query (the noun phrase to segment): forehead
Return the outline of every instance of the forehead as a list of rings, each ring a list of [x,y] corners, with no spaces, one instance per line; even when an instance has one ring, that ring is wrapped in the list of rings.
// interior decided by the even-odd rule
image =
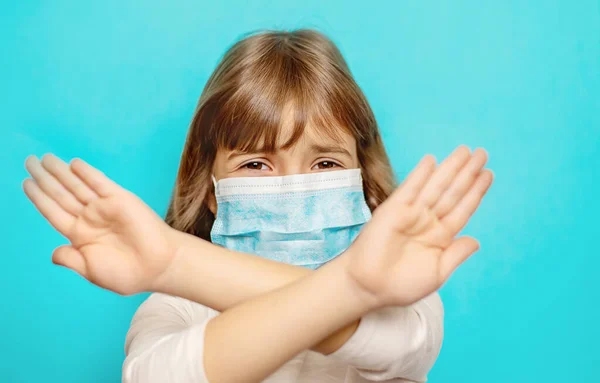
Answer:
[[[323,126],[324,121],[306,121],[304,125],[299,128],[295,114],[294,108],[288,104],[282,114],[281,123],[276,143],[278,149],[283,149],[301,146],[307,146],[314,145],[332,147],[342,147],[348,149],[356,145],[356,141],[349,131],[340,126],[335,122],[329,121],[327,126]],[[264,140],[261,144],[265,144]]]

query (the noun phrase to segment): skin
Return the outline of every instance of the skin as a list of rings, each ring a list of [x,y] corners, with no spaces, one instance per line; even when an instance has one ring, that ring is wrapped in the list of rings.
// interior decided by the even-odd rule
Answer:
[[[45,155],[41,162],[35,157],[27,158],[26,167],[32,177],[23,183],[24,191],[43,216],[70,241],[70,245],[59,247],[53,254],[53,262],[71,269],[98,286],[125,295],[148,291],[161,292],[189,299],[224,312],[209,322],[206,329],[203,361],[208,380],[217,382],[261,381],[298,353],[327,341],[328,337],[351,328],[367,312],[388,306],[407,306],[438,290],[457,267],[478,249],[478,243],[474,238],[456,236],[477,208],[492,182],[492,172],[483,169],[487,158],[483,150],[470,151],[465,147],[460,147],[438,167],[431,156],[426,156],[395,192],[379,207],[352,246],[336,259],[315,271],[296,272],[299,268],[220,248],[198,238],[173,230],[135,195],[116,184],[98,170],[77,159],[69,165],[51,155]],[[311,153],[307,150],[316,140],[308,135],[296,144],[305,146],[275,153],[266,158],[268,166],[233,167],[229,153],[219,154],[228,161],[215,162],[215,177],[220,178],[256,171],[270,175],[281,175],[300,170],[325,171],[314,161],[336,160],[335,153]],[[263,284],[254,272],[271,277]],[[257,160],[255,153],[248,153],[247,161]],[[353,167],[351,152],[349,161],[341,166]],[[222,270],[228,270],[228,278],[222,278]],[[254,289],[242,290],[258,283]],[[286,271],[275,277],[285,267]]]

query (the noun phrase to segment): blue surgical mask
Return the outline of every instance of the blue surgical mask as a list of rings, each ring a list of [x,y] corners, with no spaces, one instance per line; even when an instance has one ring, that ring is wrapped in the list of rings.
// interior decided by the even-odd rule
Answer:
[[[345,170],[276,177],[255,177],[227,178],[215,182],[215,193],[217,201],[217,214],[211,233],[212,242],[233,250],[254,254],[272,260],[314,269],[333,259],[347,249],[357,236],[362,227],[372,216],[365,200],[360,169]]]

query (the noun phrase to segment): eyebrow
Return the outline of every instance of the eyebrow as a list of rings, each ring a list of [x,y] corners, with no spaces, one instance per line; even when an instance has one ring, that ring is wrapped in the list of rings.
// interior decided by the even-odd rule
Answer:
[[[254,150],[243,151],[241,150],[235,150],[228,154],[227,159],[228,160],[230,160],[234,158],[246,155],[254,155],[260,153],[265,153],[265,151],[259,148],[260,149]]]
[[[336,145],[322,145],[315,144],[311,145],[311,150],[315,152],[322,153],[336,153],[343,154],[349,157],[351,157],[351,155],[349,151],[343,147]]]
[[[310,150],[317,153],[336,153],[345,155],[349,157],[352,157],[349,151],[341,146],[335,145],[325,145],[313,144],[310,146]],[[239,150],[233,151],[227,156],[227,161],[237,157],[247,155],[252,155],[260,153],[265,153],[265,151],[260,148],[256,149],[257,150],[243,151]]]

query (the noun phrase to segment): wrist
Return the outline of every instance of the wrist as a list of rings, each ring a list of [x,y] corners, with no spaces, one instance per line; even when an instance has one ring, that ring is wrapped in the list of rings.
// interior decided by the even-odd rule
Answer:
[[[186,275],[189,271],[189,263],[188,259],[190,251],[189,251],[191,235],[169,228],[170,231],[167,234],[169,241],[172,245],[169,248],[170,253],[164,256],[170,260],[166,265],[162,272],[153,280],[150,289],[151,292],[158,292],[177,296],[179,288],[176,286],[183,283],[190,278]]]
[[[364,286],[355,279],[350,271],[350,263],[354,255],[352,253],[356,250],[351,246],[334,261],[338,263],[339,271],[343,276],[344,284],[346,285],[346,289],[349,295],[353,296],[357,302],[365,311],[365,313],[375,310],[383,306],[379,298],[372,292],[364,288]]]
[[[348,250],[328,264],[324,265],[321,269],[331,268],[330,273],[333,275],[329,277],[338,287],[339,298],[346,301],[346,305],[356,309],[356,313],[351,320],[357,320],[367,313],[379,307],[378,301],[375,296],[361,288],[361,286],[353,279],[348,271]]]

